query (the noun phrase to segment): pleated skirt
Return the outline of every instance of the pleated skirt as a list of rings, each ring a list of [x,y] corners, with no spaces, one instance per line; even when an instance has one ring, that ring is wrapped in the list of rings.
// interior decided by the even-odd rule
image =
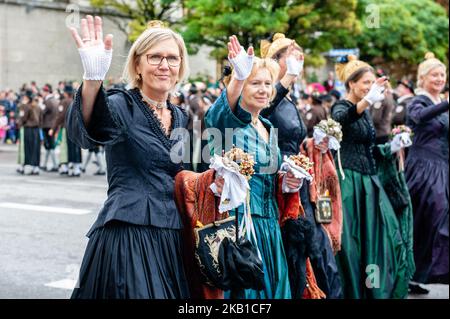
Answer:
[[[24,127],[24,165],[39,166],[40,164],[40,135],[38,127]]]
[[[349,299],[377,299],[406,298],[408,291],[409,277],[407,255],[407,248],[403,240],[399,223],[391,204],[377,176],[364,175],[355,171],[345,169],[345,180],[340,179],[343,204],[343,222],[342,245],[341,249],[336,256],[343,286],[344,298]]]
[[[423,156],[410,155],[407,159],[406,166],[405,175],[411,197],[414,219],[414,258],[416,267],[416,271],[413,279],[418,282],[425,283],[448,283],[449,269],[449,178],[448,161],[442,160],[438,157],[430,158],[429,154],[419,154]]]
[[[189,291],[182,258],[182,235],[181,230],[165,229],[151,226],[135,225],[118,221],[113,221],[108,223],[103,227],[97,229],[91,234],[81,266],[79,280],[72,294],[72,299],[180,299],[189,298]]]

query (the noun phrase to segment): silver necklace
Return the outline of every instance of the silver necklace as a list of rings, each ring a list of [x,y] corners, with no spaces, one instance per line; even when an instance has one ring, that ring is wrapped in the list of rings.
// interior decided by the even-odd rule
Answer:
[[[167,101],[162,102],[158,102],[151,99],[144,94],[141,89],[141,91],[140,91],[144,101],[148,103],[148,104],[157,108],[158,109],[159,109],[167,108]]]

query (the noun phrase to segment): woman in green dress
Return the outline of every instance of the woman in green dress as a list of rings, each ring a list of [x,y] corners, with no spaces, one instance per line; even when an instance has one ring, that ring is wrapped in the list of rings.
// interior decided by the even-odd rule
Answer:
[[[390,144],[375,147],[375,129],[367,107],[383,99],[387,79],[383,77],[375,81],[374,68],[350,55],[336,65],[337,76],[346,86],[347,94],[344,99],[335,103],[332,108],[332,118],[340,123],[343,129],[343,140],[341,144],[341,157],[345,178],[340,177],[340,181],[343,205],[343,229],[341,250],[336,256],[341,276],[345,298],[403,298],[407,295],[409,278],[406,246],[402,238],[401,229],[393,208],[377,174],[375,158],[383,153]]]
[[[276,189],[278,174],[281,158],[274,129],[269,121],[260,116],[260,112],[268,106],[275,93],[274,87],[279,70],[277,63],[270,59],[259,59],[254,57],[253,48],[249,48],[247,52],[240,46],[236,37],[232,36],[228,45],[229,53],[228,57],[233,67],[231,78],[226,89],[206,113],[205,122],[210,137],[209,142],[211,153],[221,155],[223,150],[228,151],[234,145],[253,155],[255,162],[255,173],[249,181],[250,189],[250,209],[255,231],[257,247],[261,255],[265,279],[265,289],[258,291],[249,289],[229,292],[232,298],[258,299],[291,298],[290,284],[288,278],[288,270],[285,253],[282,243],[280,228],[278,222],[279,215],[276,200]],[[297,191],[301,181],[288,173],[284,178],[288,186],[293,192]],[[237,209],[240,222],[243,217],[243,205]],[[216,184],[220,184],[220,177],[216,177]],[[230,211],[231,216],[236,212]]]

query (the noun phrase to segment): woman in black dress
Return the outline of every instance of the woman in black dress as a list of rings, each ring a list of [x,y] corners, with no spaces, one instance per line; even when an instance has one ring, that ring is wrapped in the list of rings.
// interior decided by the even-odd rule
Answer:
[[[95,144],[105,145],[108,183],[108,197],[97,219],[88,234],[89,240],[81,267],[78,285],[71,298],[189,298],[189,292],[182,259],[182,247],[181,234],[182,222],[174,201],[174,177],[182,168],[182,164],[171,160],[171,147],[178,142],[170,138],[170,134],[174,129],[187,127],[187,115],[179,108],[169,103],[169,93],[187,72],[187,55],[184,42],[180,35],[156,23],[143,32],[130,49],[124,73],[129,83],[130,90],[114,89],[106,92],[101,84],[111,63],[112,49],[112,35],[107,35],[103,41],[101,18],[89,16],[81,21],[81,38],[76,29],[70,30],[79,50],[84,69],[83,84],[78,91],[67,114],[66,120],[69,137],[82,148],[92,148]]]
[[[418,68],[416,97],[412,99],[407,108],[407,124],[414,131],[413,144],[406,159],[405,175],[412,201],[414,216],[414,257],[416,265],[416,271],[413,280],[418,283],[448,283],[449,267],[449,174],[448,168],[449,150],[448,134],[449,130],[449,102],[440,98],[440,93],[444,88],[447,78],[447,69],[444,63],[435,58],[433,53],[428,53]],[[416,292],[425,292],[413,283],[410,288]]]

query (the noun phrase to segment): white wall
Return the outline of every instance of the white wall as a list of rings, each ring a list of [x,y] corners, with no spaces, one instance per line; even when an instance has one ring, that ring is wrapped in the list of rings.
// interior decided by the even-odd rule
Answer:
[[[8,88],[17,89],[24,83],[34,80],[40,86],[46,83],[56,84],[61,80],[74,80],[81,81],[82,75],[82,68],[79,56],[69,31],[66,27],[66,19],[71,13],[65,11],[67,4],[18,0],[0,0],[0,89]],[[125,34],[106,18],[104,22],[104,33],[114,33],[114,50],[112,64],[108,75],[116,78],[120,77],[129,47]],[[190,62],[191,76],[200,73],[216,76],[216,62],[209,57],[209,52],[208,48],[203,48],[198,54],[189,58]],[[86,7],[81,7],[81,15],[85,14],[90,9]],[[89,3],[81,0],[81,4]],[[35,6],[28,6],[34,2]]]

